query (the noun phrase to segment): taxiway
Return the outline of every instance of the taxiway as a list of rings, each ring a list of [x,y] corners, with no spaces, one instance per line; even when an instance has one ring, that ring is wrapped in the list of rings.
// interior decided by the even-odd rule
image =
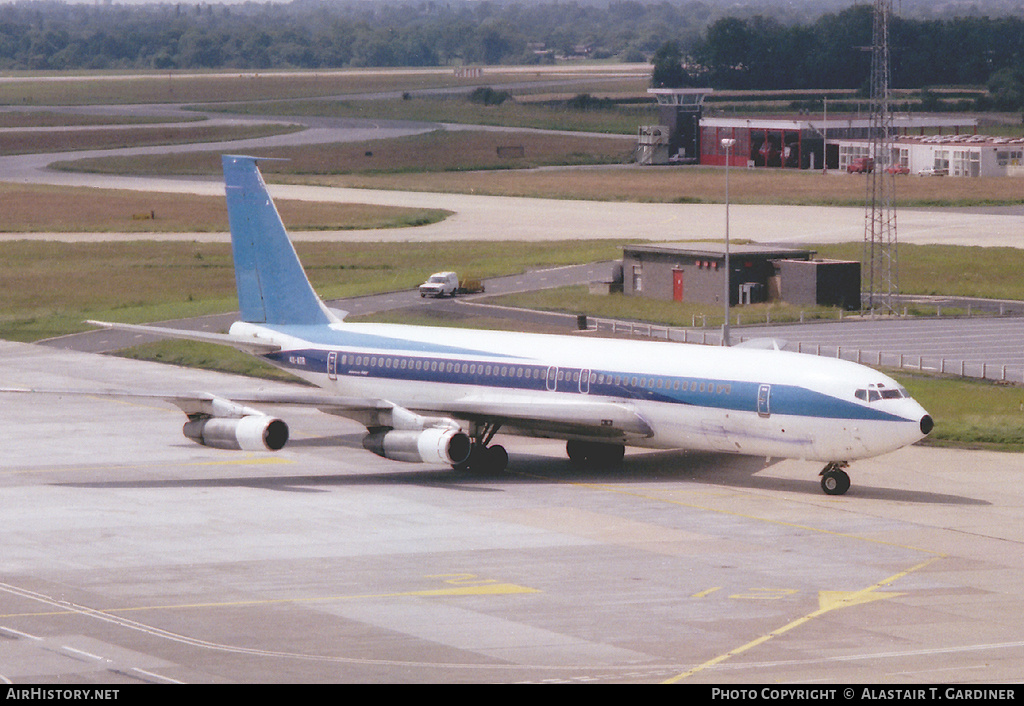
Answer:
[[[815,464],[690,453],[630,453],[623,472],[573,471],[559,444],[510,437],[511,471],[496,477],[480,477],[379,459],[359,448],[360,427],[316,412],[287,412],[295,440],[280,454],[248,454],[197,447],[179,434],[184,417],[175,408],[94,398],[5,394],[5,448],[0,467],[0,680],[18,683],[239,682],[987,682],[1016,680],[1024,653],[1019,597],[1024,535],[1024,456],[915,447],[852,466],[852,490],[842,498],[821,495]],[[0,343],[5,385],[123,386],[231,391],[254,382],[219,374],[14,343]]]

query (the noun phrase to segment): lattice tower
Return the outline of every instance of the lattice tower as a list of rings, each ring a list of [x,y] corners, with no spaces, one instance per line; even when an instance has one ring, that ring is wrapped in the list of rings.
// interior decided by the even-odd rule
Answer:
[[[892,8],[892,0],[874,0],[874,13],[870,92],[870,155],[874,161],[874,167],[867,175],[864,251],[862,274],[862,289],[867,299],[866,305],[869,312],[896,313],[896,298],[899,293],[898,268],[898,249],[895,202],[895,174],[886,168],[899,162],[894,160],[893,123],[889,92],[889,60],[888,29]]]

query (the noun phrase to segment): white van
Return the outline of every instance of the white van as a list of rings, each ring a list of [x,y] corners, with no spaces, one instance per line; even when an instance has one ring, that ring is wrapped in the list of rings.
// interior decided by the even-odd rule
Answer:
[[[419,292],[421,297],[431,296],[438,297],[447,296],[454,297],[458,290],[459,286],[459,281],[455,272],[439,272],[431,275],[428,280],[419,286]]]

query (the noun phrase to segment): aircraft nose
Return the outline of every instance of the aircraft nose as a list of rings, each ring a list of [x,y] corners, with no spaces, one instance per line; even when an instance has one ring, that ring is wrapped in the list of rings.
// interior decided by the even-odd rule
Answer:
[[[927,436],[934,428],[934,422],[930,415],[926,414],[921,417],[920,423],[920,429],[922,433]]]

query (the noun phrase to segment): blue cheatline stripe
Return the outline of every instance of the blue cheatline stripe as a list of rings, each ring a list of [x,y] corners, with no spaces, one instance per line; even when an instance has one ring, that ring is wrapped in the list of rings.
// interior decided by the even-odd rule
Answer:
[[[264,183],[253,157],[225,155],[222,160],[237,287],[242,320],[247,322],[273,324],[326,324],[332,320],[312,288],[307,278]]]
[[[477,360],[465,358],[428,357],[377,351],[338,350],[335,372],[339,379],[349,377],[466,385],[540,392],[550,390],[549,365],[535,361],[496,360],[495,356]],[[655,375],[617,371],[590,370],[590,380],[581,386],[580,377],[585,370],[578,368],[558,368],[562,377],[554,382],[558,392],[609,398],[625,402],[641,400],[727,411],[756,412],[760,383],[691,377]],[[797,386],[776,384],[771,386],[771,414],[818,418],[875,421],[912,421],[887,412]],[[280,367],[298,372],[327,374],[329,350],[312,348],[277,352],[263,357]]]

